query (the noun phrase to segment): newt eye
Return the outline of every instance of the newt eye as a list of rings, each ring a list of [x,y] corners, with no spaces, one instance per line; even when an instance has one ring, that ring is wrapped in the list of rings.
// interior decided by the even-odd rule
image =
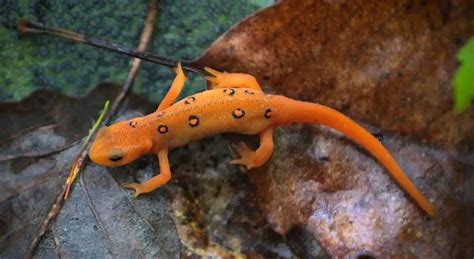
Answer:
[[[109,160],[113,162],[116,162],[122,159],[124,157],[120,155],[111,155],[110,157],[109,155]]]

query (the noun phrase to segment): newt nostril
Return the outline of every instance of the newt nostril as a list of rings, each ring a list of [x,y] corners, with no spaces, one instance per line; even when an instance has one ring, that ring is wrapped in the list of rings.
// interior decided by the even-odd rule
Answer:
[[[111,155],[110,157],[109,155],[109,160],[113,162],[116,162],[122,159],[124,157],[120,155]]]

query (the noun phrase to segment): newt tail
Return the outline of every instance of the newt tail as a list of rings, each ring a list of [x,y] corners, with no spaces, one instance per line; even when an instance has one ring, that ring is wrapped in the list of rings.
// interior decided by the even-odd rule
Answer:
[[[299,101],[282,96],[270,96],[270,102],[273,107],[279,107],[284,108],[284,112],[275,113],[275,126],[279,126],[294,123],[306,123],[323,125],[337,130],[364,148],[382,164],[386,167],[395,181],[406,190],[406,191],[419,205],[425,212],[431,216],[435,216],[435,209],[405,174],[393,157],[378,139],[351,119],[339,112],[331,108],[319,104]]]

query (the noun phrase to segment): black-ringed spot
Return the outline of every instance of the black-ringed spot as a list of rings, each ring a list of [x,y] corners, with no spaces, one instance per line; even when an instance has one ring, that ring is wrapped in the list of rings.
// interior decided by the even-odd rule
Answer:
[[[187,98],[184,103],[187,104],[193,103],[195,101],[195,97],[193,96],[191,96]]]
[[[223,90],[224,92],[225,93],[229,95],[229,96],[233,96],[235,94],[235,90],[231,88],[229,89],[225,89]]]
[[[160,125],[157,130],[159,130],[157,131],[161,134],[166,134],[168,131],[168,127],[165,125]]]
[[[130,121],[129,124],[129,126],[135,128],[137,126],[137,122],[135,121]]]
[[[245,111],[239,108],[237,109],[236,109],[232,112],[232,116],[236,119],[240,119],[240,118],[244,117],[245,113]]]
[[[200,121],[198,117],[194,115],[190,115],[188,121],[190,127],[196,127],[198,126]]]
[[[264,117],[268,119],[271,118],[271,114],[272,110],[271,109],[267,109],[264,114]]]
[[[244,91],[245,94],[250,95],[254,95],[255,93],[253,91],[246,89]]]

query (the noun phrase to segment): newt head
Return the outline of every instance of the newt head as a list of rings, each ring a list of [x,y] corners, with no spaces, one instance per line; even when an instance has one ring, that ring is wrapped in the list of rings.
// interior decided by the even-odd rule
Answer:
[[[150,152],[152,145],[151,139],[147,138],[146,127],[140,127],[137,122],[137,118],[129,121],[119,122],[110,126],[101,128],[98,132],[89,152],[89,156],[92,161],[100,165],[114,167],[127,164]]]

